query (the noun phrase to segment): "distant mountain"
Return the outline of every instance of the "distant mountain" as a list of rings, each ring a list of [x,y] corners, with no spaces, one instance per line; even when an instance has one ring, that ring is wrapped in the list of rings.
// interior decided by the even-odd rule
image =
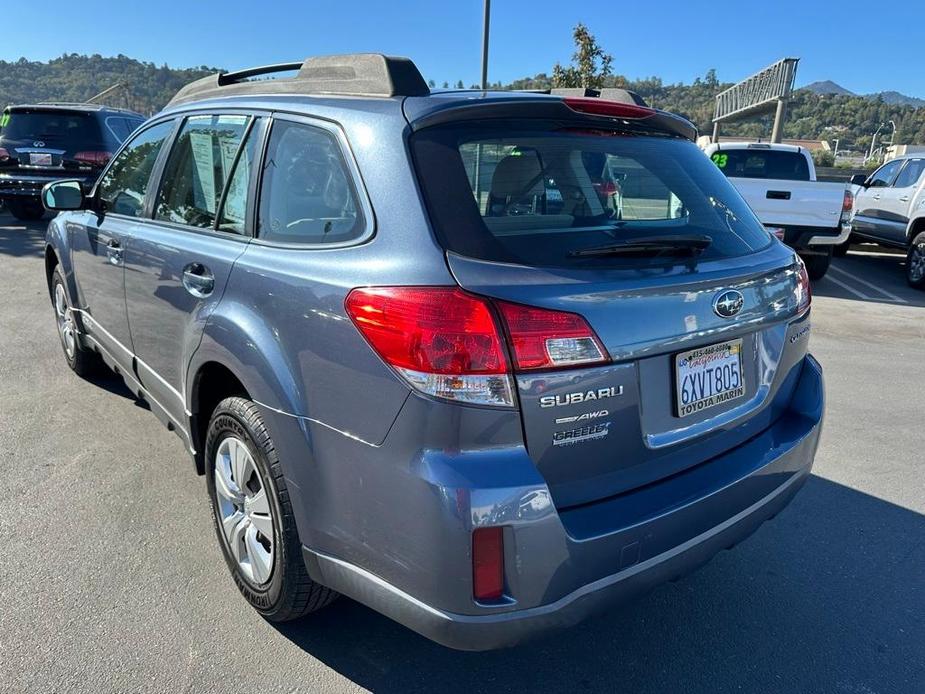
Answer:
[[[884,91],[880,92],[862,95],[864,99],[875,100],[881,99],[885,104],[911,106],[915,108],[925,107],[925,99],[909,96],[896,91]],[[800,88],[821,95],[857,96],[855,93],[830,80],[824,80],[811,83]]]
[[[830,80],[824,80],[811,83],[801,88],[817,94],[829,94],[851,96],[855,95],[853,92]]]
[[[925,107],[925,99],[910,96],[894,91],[884,91],[874,94],[866,95],[866,98],[874,99],[881,98],[884,103],[895,105],[907,105],[916,108]]]

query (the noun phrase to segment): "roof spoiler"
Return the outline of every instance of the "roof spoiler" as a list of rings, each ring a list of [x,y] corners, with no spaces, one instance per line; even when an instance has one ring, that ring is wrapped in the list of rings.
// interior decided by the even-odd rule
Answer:
[[[237,95],[260,94],[304,94],[308,95],[327,94],[383,97],[404,96],[426,96],[430,91],[423,77],[414,63],[408,58],[369,53],[313,57],[308,58],[301,62],[290,62],[251,68],[233,72],[221,72],[199,79],[181,88],[171,100],[168,106],[193,100]],[[255,81],[250,78],[276,73],[298,71],[294,77]]]

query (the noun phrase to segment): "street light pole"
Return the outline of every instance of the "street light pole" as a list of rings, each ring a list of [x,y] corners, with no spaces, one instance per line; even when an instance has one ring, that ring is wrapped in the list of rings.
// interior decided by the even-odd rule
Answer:
[[[484,0],[483,30],[482,51],[481,82],[481,89],[485,91],[488,87],[488,60],[489,40],[490,18],[490,0]]]

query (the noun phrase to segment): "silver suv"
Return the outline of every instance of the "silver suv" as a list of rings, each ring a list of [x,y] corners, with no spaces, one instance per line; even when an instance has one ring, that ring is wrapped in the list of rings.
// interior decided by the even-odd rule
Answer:
[[[823,382],[819,364],[808,354],[810,291],[805,269],[793,252],[767,233],[728,181],[696,147],[690,122],[646,106],[629,92],[551,94],[430,90],[411,61],[379,55],[331,57],[212,76],[187,86],[121,148],[88,195],[75,180],[47,185],[43,201],[59,214],[47,229],[46,272],[67,363],[80,375],[106,363],[186,445],[210,495],[219,545],[241,594],[268,620],[293,620],[345,594],[444,644],[463,649],[492,649],[570,623],[690,570],[745,537],[787,504],[810,472],[823,418]],[[298,71],[292,78],[248,80],[283,69]]]

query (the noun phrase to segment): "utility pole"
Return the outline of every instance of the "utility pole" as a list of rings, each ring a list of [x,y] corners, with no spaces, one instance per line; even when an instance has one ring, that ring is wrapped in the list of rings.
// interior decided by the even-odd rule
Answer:
[[[482,51],[481,80],[481,89],[485,91],[488,87],[488,62],[489,40],[490,18],[490,0],[484,0],[483,30]]]

